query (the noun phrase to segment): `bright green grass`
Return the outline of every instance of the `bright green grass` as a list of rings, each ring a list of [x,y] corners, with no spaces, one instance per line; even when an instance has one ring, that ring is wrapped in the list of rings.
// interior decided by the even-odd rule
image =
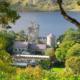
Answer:
[[[57,72],[61,72],[65,69],[63,68],[52,68],[51,71]]]

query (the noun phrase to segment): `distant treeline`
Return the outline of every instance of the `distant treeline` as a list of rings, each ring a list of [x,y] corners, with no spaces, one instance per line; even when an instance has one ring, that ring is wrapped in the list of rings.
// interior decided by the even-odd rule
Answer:
[[[12,4],[12,8],[14,8],[20,11],[45,11],[52,10],[50,11],[59,10],[57,2],[57,0],[10,0],[8,1]],[[80,0],[63,0],[63,7],[64,5],[65,9],[70,10],[78,10],[78,9],[80,5]]]

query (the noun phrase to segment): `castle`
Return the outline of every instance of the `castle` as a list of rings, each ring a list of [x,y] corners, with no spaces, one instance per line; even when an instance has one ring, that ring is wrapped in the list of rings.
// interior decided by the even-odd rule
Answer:
[[[14,42],[13,49],[13,53],[22,54],[23,53],[28,54],[26,53],[31,54],[44,54],[44,51],[48,48],[54,48],[55,46],[55,40],[56,42],[55,37],[51,32],[47,37],[40,37],[39,34],[39,30],[40,32],[39,27],[40,25],[36,23],[32,22],[31,23],[28,27],[27,32],[28,38],[27,42],[26,40],[22,41],[18,40]]]
[[[28,29],[27,33],[28,37],[28,41],[25,40],[23,41],[18,40],[14,42],[13,47],[13,51],[14,55],[13,56],[14,64],[12,65],[20,66],[35,65],[37,64],[37,60],[41,61],[39,60],[45,60],[50,59],[50,57],[45,55],[45,50],[48,48],[54,48],[55,46],[55,36],[54,35],[50,33],[47,37],[40,37],[39,34],[39,24],[38,24],[31,22],[30,26],[29,24],[27,31]],[[38,42],[35,41],[39,40],[38,41]]]

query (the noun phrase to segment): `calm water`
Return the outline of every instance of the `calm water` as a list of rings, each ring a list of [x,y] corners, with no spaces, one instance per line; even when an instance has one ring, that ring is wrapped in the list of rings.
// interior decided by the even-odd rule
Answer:
[[[14,26],[13,29],[14,31],[18,31],[23,30],[27,31],[27,27],[30,23],[30,21],[33,21],[39,24],[40,26],[40,35],[43,35],[44,36],[48,34],[48,33],[52,33],[58,37],[60,35],[67,29],[71,27],[75,28],[76,27],[72,24],[66,21],[60,14],[60,12],[30,12],[26,13],[22,12],[24,13],[20,13],[21,17],[16,23],[16,24],[12,26]],[[69,13],[70,15],[74,17],[80,21],[80,12],[74,12],[72,13],[73,12]]]

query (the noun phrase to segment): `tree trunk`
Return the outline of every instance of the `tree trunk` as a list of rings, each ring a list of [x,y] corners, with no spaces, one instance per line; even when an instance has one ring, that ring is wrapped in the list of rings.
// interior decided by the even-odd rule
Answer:
[[[76,27],[80,29],[80,22],[79,22],[75,19],[68,15],[63,8],[62,4],[62,0],[57,0],[57,2],[59,6],[61,13],[65,19],[71,23],[76,25]]]

